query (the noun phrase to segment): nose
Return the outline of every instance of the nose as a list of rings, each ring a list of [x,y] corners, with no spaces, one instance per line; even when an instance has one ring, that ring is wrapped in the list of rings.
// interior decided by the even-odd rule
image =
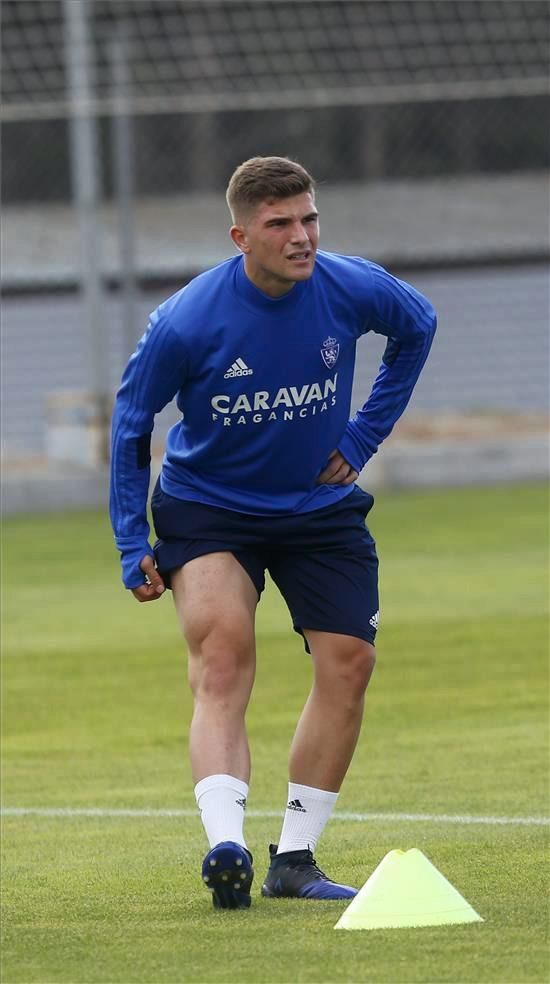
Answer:
[[[306,228],[302,222],[295,222],[291,231],[291,240],[293,244],[300,245],[307,244],[309,241],[309,236]]]

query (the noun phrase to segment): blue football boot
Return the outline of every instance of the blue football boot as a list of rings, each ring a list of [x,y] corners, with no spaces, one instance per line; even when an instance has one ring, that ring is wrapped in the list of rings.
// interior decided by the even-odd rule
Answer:
[[[250,908],[251,902],[250,891],[254,873],[252,865],[252,855],[243,846],[231,841],[216,844],[205,856],[202,866],[202,881],[212,894],[214,908],[233,909]]]
[[[262,889],[262,896],[274,898],[298,898],[332,900],[351,899],[357,894],[357,889],[334,882],[319,868],[310,850],[293,851],[277,854],[277,845],[269,845],[271,861]]]

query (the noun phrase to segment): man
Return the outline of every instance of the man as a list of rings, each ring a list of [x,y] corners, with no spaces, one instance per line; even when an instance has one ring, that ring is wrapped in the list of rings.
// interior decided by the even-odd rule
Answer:
[[[226,193],[233,220],[230,235],[240,254],[201,275],[158,307],[123,376],[113,420],[111,516],[122,563],[124,584],[141,603],[158,599],[169,585],[189,652],[189,678],[195,702],[190,734],[190,756],[197,802],[210,847],[201,874],[217,908],[248,908],[254,869],[242,830],[251,768],[244,718],[255,673],[254,617],[267,569],[283,595],[313,663],[313,686],[299,721],[290,751],[288,801],[278,845],[270,845],[270,866],[261,892],[264,896],[332,899],[351,898],[357,890],[329,879],[316,864],[312,854],[334,806],[360,732],[365,691],[374,666],[378,614],[377,555],[364,520],[374,501],[354,480],[404,411],[429,350],[435,329],[434,309],[419,293],[372,262],[318,251],[319,230],[313,178],[298,164],[280,157],[247,160],[233,174]],[[383,362],[366,405],[349,420],[356,341],[370,330],[388,337]],[[182,419],[170,430],[160,478],[151,500],[158,542],[152,552],[146,515],[153,417],[176,395]]]

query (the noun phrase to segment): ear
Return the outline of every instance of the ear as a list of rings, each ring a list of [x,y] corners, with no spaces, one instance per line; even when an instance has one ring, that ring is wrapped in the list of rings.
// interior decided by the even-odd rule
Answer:
[[[250,250],[246,233],[244,227],[236,225],[233,225],[230,230],[230,237],[238,250],[245,254],[249,252]]]

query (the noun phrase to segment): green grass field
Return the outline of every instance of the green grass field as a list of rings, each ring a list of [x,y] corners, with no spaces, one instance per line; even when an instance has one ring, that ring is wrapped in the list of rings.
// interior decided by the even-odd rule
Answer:
[[[528,821],[547,815],[547,495],[542,486],[531,486],[380,495],[370,519],[381,557],[382,622],[378,638],[378,666],[370,689],[365,727],[334,818],[322,838],[316,855],[330,874],[360,886],[390,849],[419,847],[485,919],[484,923],[436,928],[333,932],[345,903],[262,900],[259,895],[270,840],[277,840],[286,792],[286,754],[294,724],[309,686],[310,666],[276,591],[269,588],[258,612],[259,668],[249,722],[254,768],[246,831],[257,869],[253,907],[249,912],[215,912],[200,880],[200,861],[207,845],[196,815],[185,749],[190,710],[183,649],[169,595],[154,605],[139,606],[122,588],[107,520],[99,513],[11,519],[4,524],[3,959],[2,982],[340,982],[515,982],[548,980],[547,881],[543,865],[549,826]],[[351,820],[348,813],[392,815]],[[425,820],[406,819],[405,814],[426,814]],[[142,815],[112,815],[125,809]]]

